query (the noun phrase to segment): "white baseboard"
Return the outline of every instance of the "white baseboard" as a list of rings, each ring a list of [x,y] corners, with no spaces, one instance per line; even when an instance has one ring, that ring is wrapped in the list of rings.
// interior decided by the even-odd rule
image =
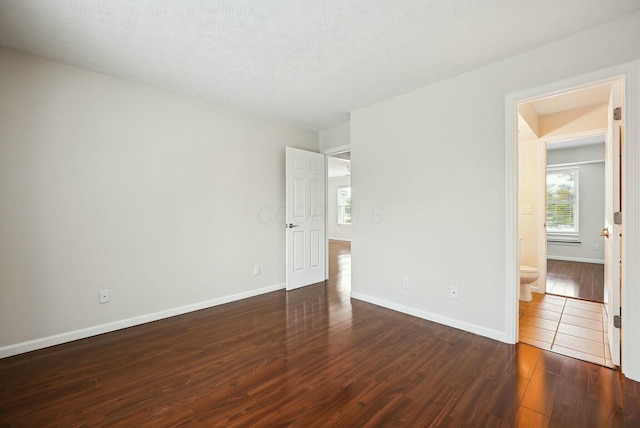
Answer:
[[[586,263],[603,264],[605,263],[603,259],[591,259],[587,258],[575,257],[561,256],[547,255],[547,259],[563,261],[581,262]]]
[[[536,280],[536,285],[534,285],[532,284],[530,288],[532,292],[544,294],[546,292],[538,285]]]
[[[508,343],[506,333],[499,331],[482,327],[477,325],[465,322],[411,307],[381,299],[364,294],[351,291],[351,297],[360,300],[379,306],[427,320],[482,336],[502,342]]]
[[[346,238],[342,238],[328,237],[328,240],[343,241],[347,242],[351,242],[351,239]]]
[[[41,338],[1,347],[0,348],[0,358],[4,358],[52,346],[110,332],[154,321],[228,303],[239,300],[279,290],[285,288],[285,283],[274,285],[218,298],[183,306],[125,319],[90,327]]]

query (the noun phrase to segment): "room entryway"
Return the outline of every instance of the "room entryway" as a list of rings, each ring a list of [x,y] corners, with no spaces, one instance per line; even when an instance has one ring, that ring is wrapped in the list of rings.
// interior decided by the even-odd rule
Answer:
[[[351,183],[351,153],[348,149],[332,153],[326,156],[327,172],[327,214],[326,221],[328,257],[328,278],[329,286],[350,297],[351,287],[351,229],[352,223],[355,219],[352,206]]]
[[[613,325],[620,309],[620,252],[622,236],[619,220],[621,194],[621,144],[622,117],[620,108],[623,104],[622,79],[612,78],[537,96],[517,103],[518,211],[519,259],[520,265],[519,340],[537,347],[610,367],[620,365],[620,330]]]

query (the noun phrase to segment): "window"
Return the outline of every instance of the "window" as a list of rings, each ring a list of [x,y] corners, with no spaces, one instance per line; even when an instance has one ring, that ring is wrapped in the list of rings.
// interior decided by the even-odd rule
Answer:
[[[351,188],[348,186],[342,186],[337,188],[337,223],[340,225],[344,225],[351,224],[352,219],[351,194]]]
[[[578,183],[579,179],[578,168],[572,168],[554,169],[550,168],[547,170],[546,189],[546,213],[547,233],[550,235],[572,237],[577,238],[579,230],[578,225]]]

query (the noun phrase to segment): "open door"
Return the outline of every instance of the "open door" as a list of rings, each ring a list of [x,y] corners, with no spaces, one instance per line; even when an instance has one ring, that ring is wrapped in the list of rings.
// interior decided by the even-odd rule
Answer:
[[[604,244],[605,263],[604,268],[604,298],[608,316],[608,340],[610,348],[612,363],[620,366],[620,330],[615,319],[620,316],[621,306],[620,296],[621,292],[621,280],[620,276],[621,268],[621,232],[620,221],[614,221],[614,216],[621,211],[621,186],[620,174],[621,168],[620,156],[622,119],[621,111],[622,105],[621,84],[617,82],[612,85],[609,109],[608,130],[605,145],[605,213],[604,225],[601,235],[606,238]]]
[[[325,178],[324,155],[286,146],[286,289],[290,290],[320,282],[325,281],[325,245],[326,241],[325,222]]]

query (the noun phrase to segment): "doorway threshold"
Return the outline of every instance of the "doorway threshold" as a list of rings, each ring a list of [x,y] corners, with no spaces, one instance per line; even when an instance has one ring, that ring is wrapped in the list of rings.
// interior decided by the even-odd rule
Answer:
[[[533,298],[531,302],[519,301],[519,341],[549,351],[611,368],[617,368],[612,362],[609,347],[607,330],[608,326],[604,304],[600,303],[547,294],[533,293]]]

